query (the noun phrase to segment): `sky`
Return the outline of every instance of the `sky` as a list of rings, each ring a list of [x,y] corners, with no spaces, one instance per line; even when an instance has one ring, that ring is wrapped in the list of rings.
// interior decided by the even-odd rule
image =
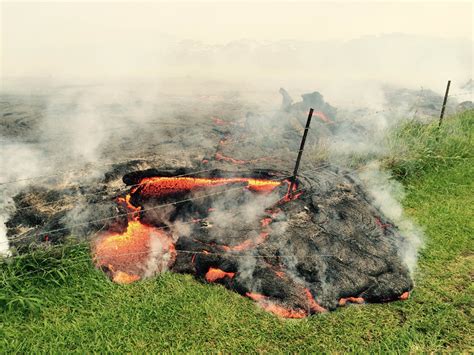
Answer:
[[[415,2],[399,1],[355,2],[239,1],[200,2],[196,1],[144,2],[83,1],[79,2],[12,2],[2,1],[1,6],[1,73],[3,77],[96,75],[103,73],[110,75],[137,75],[141,72],[137,67],[146,67],[145,76],[154,71],[149,69],[152,62],[165,70],[174,59],[170,59],[169,52],[171,47],[175,56],[177,43],[187,40],[187,46],[223,46],[231,42],[244,40],[262,42],[286,40],[303,41],[347,41],[368,36],[379,36],[385,34],[404,34],[437,37],[454,40],[463,39],[472,43],[472,2]]]

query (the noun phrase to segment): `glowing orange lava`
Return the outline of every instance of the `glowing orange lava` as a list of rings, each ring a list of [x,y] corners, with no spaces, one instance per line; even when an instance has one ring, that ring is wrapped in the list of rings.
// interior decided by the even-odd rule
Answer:
[[[246,183],[246,188],[255,192],[270,192],[283,183],[281,181],[247,178],[206,178],[184,177],[149,177],[141,180],[139,187],[141,195],[150,196],[163,197],[181,192],[190,192],[195,190],[226,185],[233,183]],[[137,189],[131,192],[134,193]]]
[[[284,278],[286,276],[284,272],[282,271],[275,271],[275,274],[280,278]]]
[[[296,310],[288,308],[278,305],[273,302],[266,296],[257,293],[253,293],[247,292],[246,296],[258,302],[261,307],[267,311],[284,318],[303,318],[307,316],[307,312],[301,309]]]
[[[233,246],[222,246],[222,249],[226,251],[241,251],[249,249],[258,245],[264,242],[268,237],[269,233],[265,232],[261,232],[256,239],[248,239],[241,243],[237,245]]]
[[[221,119],[217,117],[213,117],[213,122],[218,126],[235,126],[244,127],[245,125],[246,124],[242,121],[226,121]]]
[[[143,224],[137,220],[132,220],[128,222],[127,229],[122,233],[106,233],[98,238],[93,247],[94,261],[98,267],[104,267],[111,272],[113,280],[119,283],[127,283],[135,281],[139,279],[147,274],[159,272],[163,268],[168,266],[155,262],[153,266],[149,265],[150,261],[159,258],[165,261],[166,264],[172,263],[176,254],[174,246],[170,237],[163,231]],[[163,258],[164,254],[168,257]]]
[[[262,227],[266,227],[272,222],[272,218],[268,217],[264,218],[260,221]]]
[[[123,205],[127,210],[129,214],[128,216],[129,220],[138,220],[139,218],[139,213],[141,209],[141,207],[136,207],[132,205],[130,201],[132,195],[128,194],[124,197],[119,197],[117,200],[118,203]]]
[[[217,280],[222,279],[226,277],[231,278],[233,278],[235,274],[234,272],[226,272],[220,269],[211,267],[208,271],[205,276],[205,279],[209,282],[214,282]]]
[[[140,279],[140,276],[132,274],[129,274],[125,272],[119,271],[118,271],[114,273],[113,278],[112,280],[117,283],[120,284],[128,284],[136,281]]]
[[[348,302],[359,304],[363,304],[365,302],[364,298],[360,297],[348,297],[346,298],[341,298],[338,303],[340,307],[341,306],[345,306],[347,303]]]
[[[180,194],[234,184],[238,184],[239,188],[246,189],[256,193],[270,193],[283,184],[288,187],[290,183],[287,179],[282,181],[242,177],[216,178],[184,177],[161,177],[148,177],[141,179],[137,185],[133,186],[125,197],[119,197],[116,202],[127,210],[128,222],[126,230],[120,233],[110,231],[102,234],[93,245],[93,255],[96,266],[105,270],[114,282],[121,284],[127,284],[139,280],[144,277],[151,276],[166,269],[172,265],[176,257],[176,250],[172,237],[161,229],[145,224],[140,220],[142,211],[146,210],[132,204],[132,196],[159,198],[176,197]],[[311,312],[322,312],[326,310],[318,305],[308,291],[308,309],[291,309],[279,304],[268,297],[257,293],[248,293],[247,296],[257,301],[262,308],[279,316],[287,318],[304,318]],[[267,210],[268,215],[260,220],[261,229],[259,234],[236,245],[231,246],[221,245],[222,251],[238,252],[253,248],[262,243],[268,238],[271,232],[270,224],[280,210],[274,206]],[[205,279],[209,282],[220,282],[218,280],[233,279],[236,273],[210,267],[205,275]],[[285,196],[278,202],[291,200],[297,197],[286,192]],[[191,221],[195,223],[201,222],[201,218],[192,217]],[[196,253],[191,258],[192,263],[196,263]],[[202,250],[202,255],[209,254],[208,250]],[[212,207],[208,208],[209,213],[216,210]],[[280,277],[285,277],[282,271]]]
[[[306,288],[305,290],[306,296],[308,300],[310,308],[313,312],[324,313],[322,312],[327,312],[327,310],[316,302],[309,289]]]
[[[401,300],[407,300],[410,296],[410,292],[408,291],[404,292],[399,298]]]

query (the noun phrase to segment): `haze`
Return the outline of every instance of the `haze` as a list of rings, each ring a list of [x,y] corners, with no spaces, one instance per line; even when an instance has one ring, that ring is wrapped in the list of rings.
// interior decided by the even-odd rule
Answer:
[[[331,80],[381,80],[401,82],[414,86],[443,83],[449,77],[455,80],[467,80],[472,74],[472,2],[377,2],[365,3],[343,2],[324,3],[318,2],[226,2],[160,2],[150,3],[110,2],[42,3],[2,2],[1,73],[3,78],[37,78],[102,80],[130,78],[195,77],[219,80],[271,80],[273,85],[283,84],[296,85],[305,79],[327,82]]]

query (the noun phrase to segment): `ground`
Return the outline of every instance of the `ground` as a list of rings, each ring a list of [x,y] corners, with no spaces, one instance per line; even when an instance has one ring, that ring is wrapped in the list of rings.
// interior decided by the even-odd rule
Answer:
[[[217,285],[202,284],[189,276],[167,273],[157,278],[124,286],[114,284],[92,266],[86,246],[67,247],[45,255],[39,254],[16,260],[0,269],[0,352],[104,352],[214,351],[233,352],[313,352],[324,351],[391,352],[474,351],[472,313],[474,302],[473,274],[474,266],[473,248],[474,216],[473,209],[474,167],[472,160],[465,157],[429,167],[409,178],[402,178],[408,193],[404,201],[407,213],[425,229],[425,247],[420,255],[418,271],[415,276],[416,286],[409,300],[383,304],[357,305],[341,308],[336,311],[300,320],[283,320],[258,308],[254,302]],[[472,115],[468,119],[471,132],[467,143],[471,145]]]

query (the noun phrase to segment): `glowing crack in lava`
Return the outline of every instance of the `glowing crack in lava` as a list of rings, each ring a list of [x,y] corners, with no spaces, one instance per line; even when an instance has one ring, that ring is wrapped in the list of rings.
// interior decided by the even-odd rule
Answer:
[[[138,187],[133,190],[132,193],[139,191],[143,195],[163,197],[178,193],[195,191],[201,189],[220,186],[235,183],[245,183],[248,190],[256,192],[270,192],[283,183],[279,181],[248,178],[205,178],[183,177],[151,177],[142,179]]]

